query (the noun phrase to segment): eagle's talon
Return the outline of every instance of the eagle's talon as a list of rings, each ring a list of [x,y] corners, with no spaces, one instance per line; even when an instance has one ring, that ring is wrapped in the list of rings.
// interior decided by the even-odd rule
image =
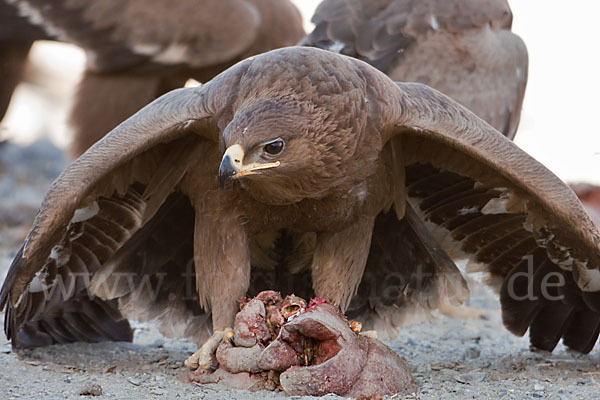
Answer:
[[[191,370],[195,370],[199,369],[207,371],[215,371],[218,367],[218,363],[212,354],[205,351],[202,346],[198,351],[193,354],[186,360],[185,359],[184,365]]]
[[[225,331],[224,340],[228,340],[231,345],[234,346],[235,346],[235,340],[234,342],[235,335],[233,330],[229,328],[223,331]]]
[[[233,340],[234,334],[232,328],[226,328],[223,330],[215,330],[210,338],[193,354],[183,363],[188,368],[192,370],[200,369],[208,371],[213,371],[218,368],[218,364],[215,353],[220,343],[228,339],[233,345]]]

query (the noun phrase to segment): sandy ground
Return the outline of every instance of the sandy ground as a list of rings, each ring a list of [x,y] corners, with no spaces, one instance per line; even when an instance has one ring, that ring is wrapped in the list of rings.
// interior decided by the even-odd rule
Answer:
[[[476,319],[460,319],[439,316],[432,321],[406,327],[397,338],[386,343],[407,360],[422,391],[414,398],[431,399],[493,398],[500,399],[600,399],[600,353],[595,349],[589,356],[572,353],[561,346],[553,353],[530,351],[527,338],[516,338],[503,328],[499,312],[499,305],[493,294],[485,288],[472,282],[472,298],[469,305],[485,310],[484,316]],[[187,341],[163,338],[150,324],[136,325],[135,343],[111,343],[59,345],[13,353],[5,337],[0,335],[0,399],[25,398],[47,398],[58,399],[97,395],[101,398],[156,398],[249,399],[287,398],[282,393],[233,391],[219,386],[198,386],[184,382],[185,370],[182,362],[196,347]],[[28,225],[50,181],[66,165],[62,153],[46,142],[40,142],[24,149],[6,142],[0,145],[0,280],[5,275],[10,262],[28,229]],[[335,399],[340,397],[330,395],[323,398]]]

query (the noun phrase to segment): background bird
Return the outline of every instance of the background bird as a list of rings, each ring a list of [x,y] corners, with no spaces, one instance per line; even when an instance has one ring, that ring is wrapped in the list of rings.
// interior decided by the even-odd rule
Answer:
[[[279,282],[292,282],[299,289],[307,288],[346,310],[359,286],[366,281],[368,292],[355,313],[374,327],[392,326],[412,307],[432,308],[443,298],[461,302],[466,296],[465,282],[448,255],[470,258],[470,270],[484,271],[500,295],[506,327],[520,336],[529,328],[532,344],[551,351],[560,339],[577,351],[590,352],[598,336],[599,234],[572,191],[555,176],[471,112],[435,90],[419,84],[397,84],[364,62],[315,49],[290,47],[245,60],[199,88],[174,91],[152,103],[117,128],[74,163],[55,181],[25,242],[12,264],[0,295],[1,304],[7,307],[5,330],[16,348],[77,340],[97,341],[109,339],[123,328],[121,316],[90,306],[95,301],[119,302],[119,309],[129,317],[159,320],[165,333],[187,336],[201,343],[212,330],[231,326],[237,298],[251,291],[255,270]],[[415,236],[403,234],[407,223]]]
[[[301,43],[351,56],[367,62],[385,73],[394,81],[421,82],[441,91],[465,106],[511,139],[515,136],[519,122],[528,73],[528,55],[524,42],[511,31],[512,14],[507,0],[326,0],[318,6],[312,19],[315,28]]]
[[[30,24],[36,24],[43,28],[44,35],[32,39],[52,38],[77,45],[86,51],[87,65],[76,95],[70,118],[74,132],[71,154],[75,158],[118,124],[148,103],[167,91],[180,87],[190,78],[205,82],[235,63],[254,54],[297,43],[304,35],[301,14],[289,0],[185,0],[176,2],[131,0],[83,1],[60,0],[49,3],[39,0],[4,0],[3,8],[17,8],[19,15],[27,17]]]

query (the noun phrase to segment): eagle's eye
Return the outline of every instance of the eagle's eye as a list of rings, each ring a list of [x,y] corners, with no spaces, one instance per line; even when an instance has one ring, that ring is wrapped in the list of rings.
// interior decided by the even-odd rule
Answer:
[[[267,153],[271,155],[276,155],[282,152],[282,151],[284,147],[284,141],[279,138],[265,144],[263,150]]]

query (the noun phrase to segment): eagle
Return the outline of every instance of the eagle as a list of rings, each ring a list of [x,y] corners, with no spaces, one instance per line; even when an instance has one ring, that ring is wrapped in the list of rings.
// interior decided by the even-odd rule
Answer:
[[[600,235],[574,193],[562,181],[491,126],[451,98],[421,83],[397,83],[364,61],[310,47],[288,47],[243,60],[200,87],[179,89],[165,94],[122,123],[70,165],[51,186],[28,235],[14,259],[0,293],[0,306],[6,309],[5,330],[15,348],[77,341],[132,340],[127,318],[157,321],[163,333],[187,337],[204,346],[188,360],[191,366],[207,366],[206,355],[233,322],[240,297],[260,291],[266,285],[286,293],[321,296],[370,328],[394,328],[411,310],[435,308],[441,301],[462,302],[469,294],[462,275],[451,259],[468,258],[467,270],[483,272],[500,297],[504,325],[517,336],[529,331],[531,345],[551,351],[562,337],[564,344],[585,354],[594,347],[600,328]]]
[[[13,29],[7,34],[12,38],[36,27],[40,34],[32,39],[53,39],[77,45],[86,51],[86,68],[79,85],[69,119],[74,132],[70,153],[75,158],[108,132],[142,107],[166,92],[183,86],[190,77],[204,83],[235,63],[247,57],[273,49],[296,44],[305,34],[300,13],[290,0],[180,0],[173,2],[161,0],[55,0],[50,4],[44,0],[0,0],[3,8],[10,9],[12,14],[18,14],[19,29]],[[17,17],[6,16],[2,20],[16,21],[9,26],[16,25]]]
[[[361,59],[387,74],[394,81],[420,82],[439,90],[465,106],[509,138],[514,138],[519,122],[528,74],[528,53],[525,45],[519,36],[511,32],[512,13],[507,0],[324,0],[317,8],[312,19],[315,29],[301,41],[302,45],[317,47]]]

